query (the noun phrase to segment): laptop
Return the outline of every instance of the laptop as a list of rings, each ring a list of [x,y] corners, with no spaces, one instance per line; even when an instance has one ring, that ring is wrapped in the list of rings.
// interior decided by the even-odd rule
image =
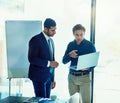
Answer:
[[[79,56],[78,59],[78,61],[77,66],[71,66],[70,69],[79,70],[80,70],[92,67],[97,66],[100,52],[93,52],[95,53],[91,53]]]

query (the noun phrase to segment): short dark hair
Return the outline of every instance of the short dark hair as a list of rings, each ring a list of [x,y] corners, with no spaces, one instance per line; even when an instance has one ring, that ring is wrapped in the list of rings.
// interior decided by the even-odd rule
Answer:
[[[80,24],[76,24],[73,28],[73,30],[72,28],[73,33],[77,30],[83,30],[85,32],[86,31],[85,27]]]
[[[55,27],[56,26],[56,22],[52,19],[50,18],[46,18],[46,20],[44,22],[44,27],[48,28]]]

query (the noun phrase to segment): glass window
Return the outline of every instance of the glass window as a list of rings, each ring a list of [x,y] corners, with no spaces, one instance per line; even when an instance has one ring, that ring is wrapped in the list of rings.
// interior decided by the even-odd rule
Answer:
[[[89,0],[35,0],[11,0],[13,1],[7,0],[0,0],[0,11],[1,15],[0,24],[0,37],[1,42],[0,43],[0,54],[2,51],[2,55],[0,55],[0,65],[2,62],[2,67],[0,67],[0,75],[2,75],[2,79],[0,79],[0,90],[1,94],[0,97],[3,98],[7,96],[8,96],[9,86],[9,82],[7,78],[6,51],[5,26],[4,22],[9,19],[16,20],[16,19],[35,20],[40,20],[44,21],[46,17],[50,17],[56,20],[57,24],[57,32],[54,38],[56,49],[56,60],[59,61],[60,65],[56,70],[56,75],[55,79],[57,83],[57,84],[56,88],[52,91],[52,94],[56,94],[59,98],[68,98],[69,96],[67,83],[68,83],[67,79],[69,63],[68,65],[63,65],[62,62],[62,58],[63,56],[68,43],[74,39],[73,37],[72,28],[74,25],[80,23],[85,26],[86,30],[86,37],[89,41],[90,35],[90,30],[91,8],[91,1]],[[120,10],[119,1],[117,0],[99,0],[98,2],[97,0],[96,11],[96,37],[95,44],[97,48],[98,51],[100,51],[100,56],[99,63],[98,67],[95,68],[95,72],[94,93],[94,102],[97,103],[114,103],[112,102],[118,103],[120,100],[119,96],[120,94],[120,82],[119,84],[120,76],[120,71],[119,67],[120,61],[120,42],[119,44],[120,36],[119,37],[120,31],[119,29],[120,25],[120,13],[119,8]],[[30,80],[26,78],[27,79],[12,79],[11,83],[12,87],[11,90],[11,94],[14,95],[20,96],[21,93],[23,97],[24,96],[34,96],[34,93],[32,84]],[[31,92],[30,93],[27,91],[31,90]]]
[[[120,32],[119,27],[120,27],[120,23],[119,16],[120,18],[120,13],[119,9],[120,9],[119,5],[118,0],[101,0],[97,1],[97,7],[96,26],[96,42],[97,48],[100,52],[99,66],[96,68],[95,75],[95,84],[94,82],[95,88],[95,95],[96,103],[100,103],[102,98],[102,103],[111,103],[116,102],[116,103],[120,102],[120,97],[119,99],[120,91],[120,83],[118,82],[120,78],[120,71],[119,67],[120,61],[120,45],[119,40],[120,42],[120,35],[119,37]]]

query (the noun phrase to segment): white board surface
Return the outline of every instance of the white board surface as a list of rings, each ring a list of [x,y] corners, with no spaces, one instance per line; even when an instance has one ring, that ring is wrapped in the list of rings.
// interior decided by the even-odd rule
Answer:
[[[5,22],[6,34],[6,39],[7,55],[7,60],[8,74],[8,78],[24,78],[28,77],[29,62],[28,61],[28,48],[29,40],[35,35],[40,33],[42,29],[42,23],[41,21],[37,21],[33,20],[34,21],[22,20],[12,20],[10,21],[10,20]]]

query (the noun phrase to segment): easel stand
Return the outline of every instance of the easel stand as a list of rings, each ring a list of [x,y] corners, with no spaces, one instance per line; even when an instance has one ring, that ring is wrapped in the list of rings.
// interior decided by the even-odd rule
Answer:
[[[19,80],[20,78],[19,83],[19,89],[17,94],[16,92],[16,96],[17,96],[21,97],[22,95],[21,89],[21,85],[22,81],[20,77]],[[9,96],[11,96],[11,83],[12,85],[11,81],[12,83],[12,78],[8,78],[9,80]],[[17,79],[17,78],[16,77],[16,79]]]

